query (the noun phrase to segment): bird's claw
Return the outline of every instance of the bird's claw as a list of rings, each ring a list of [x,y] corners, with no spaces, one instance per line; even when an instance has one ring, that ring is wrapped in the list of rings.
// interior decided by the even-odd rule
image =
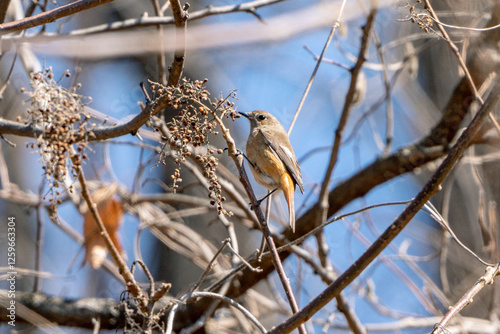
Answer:
[[[256,200],[255,205],[252,205],[251,201],[250,203],[249,201],[250,210],[253,211],[254,207],[259,207],[265,198],[264,198],[260,200]]]

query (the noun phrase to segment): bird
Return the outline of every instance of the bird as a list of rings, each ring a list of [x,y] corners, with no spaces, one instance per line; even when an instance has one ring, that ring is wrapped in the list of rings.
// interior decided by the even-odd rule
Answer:
[[[295,221],[294,196],[297,185],[303,195],[304,191],[300,168],[287,133],[276,117],[266,111],[260,110],[256,110],[249,113],[239,112],[239,114],[247,118],[250,122],[251,129],[246,146],[246,158],[256,181],[271,192],[257,203],[260,203],[268,196],[277,190],[281,190],[287,202],[289,217],[289,226],[295,234]]]

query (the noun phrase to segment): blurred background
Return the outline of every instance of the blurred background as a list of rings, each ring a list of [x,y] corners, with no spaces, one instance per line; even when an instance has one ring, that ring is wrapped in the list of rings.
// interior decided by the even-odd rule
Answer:
[[[296,193],[297,218],[316,203],[351,78],[350,71],[357,59],[366,18],[371,5],[379,7],[367,56],[358,85],[358,98],[350,114],[336,166],[330,184],[330,189],[365,167],[426,136],[440,118],[463,74],[448,44],[440,37],[434,24],[427,33],[409,20],[411,6],[424,11],[415,1],[378,2],[347,1],[339,25],[289,137],[302,170],[305,194]],[[256,14],[241,12],[214,15],[188,21],[187,47],[183,76],[194,80],[208,78],[207,87],[213,97],[224,96],[236,89],[236,109],[245,113],[259,108],[273,113],[288,129],[332,27],[339,14],[341,1],[288,0],[254,9]],[[127,19],[156,15],[152,1],[119,0],[25,31],[25,41],[12,35],[4,36],[0,66],[0,82],[5,85],[0,102],[0,117],[11,120],[25,115],[30,102],[20,89],[30,90],[30,73],[50,67],[63,88],[81,83],[78,93],[93,100],[89,107],[110,117],[108,125],[141,112],[137,102],[146,102],[139,82],[159,81],[158,62],[159,42],[156,27],[137,28],[99,34],[87,34],[84,29]],[[383,254],[344,291],[346,299],[367,331],[415,333],[429,332],[444,313],[484,272],[484,267],[454,241],[426,213],[419,213]],[[45,208],[24,205],[1,192],[0,254],[6,254],[6,218],[16,217],[17,267],[33,270],[38,266],[39,273],[27,272],[17,277],[17,291],[37,291],[47,295],[76,299],[90,297],[118,299],[125,285],[109,271],[82,265],[84,254],[82,243],[69,235],[68,228],[82,235],[83,218],[71,201],[65,201],[57,211],[64,228],[51,221]],[[496,218],[498,185],[496,145],[479,145],[466,154],[433,201],[460,240],[489,263],[498,261]],[[165,166],[158,164],[158,153],[139,144],[161,147],[159,141],[128,136],[89,144],[88,160],[84,168],[87,179],[116,184],[139,194],[163,193],[171,184],[170,176],[176,167],[170,158]],[[186,293],[201,276],[202,268],[152,232],[131,212],[126,210],[119,234],[129,264],[142,257],[156,281],[172,282],[170,293],[174,298]],[[325,227],[324,232],[333,269],[339,274],[351,265],[402,211],[404,205],[389,205],[352,216]],[[6,134],[0,144],[10,183],[35,197],[48,192],[38,152],[26,146],[35,140]],[[436,160],[386,182],[340,209],[336,216],[376,204],[411,200],[440,163]],[[493,1],[431,1],[442,22],[473,27],[490,26],[498,8]],[[311,267],[293,255],[284,263],[300,306],[305,305],[327,287]],[[490,287],[465,313],[463,322],[452,329],[461,328],[462,332],[489,332],[484,328],[499,329],[494,325],[497,289]],[[228,234],[214,210],[177,219],[218,248]],[[273,301],[276,312],[258,317],[268,329],[286,317],[287,303],[275,272],[255,288]],[[326,333],[350,332],[345,320],[333,301],[312,318],[307,328]],[[481,53],[480,33],[450,28],[450,35],[467,61]],[[247,257],[260,247],[261,233],[234,218],[241,255]],[[207,198],[206,191],[186,167],[181,167],[180,193]],[[286,227],[287,215],[282,194],[273,196],[271,230],[277,234]],[[239,149],[244,149],[249,130],[248,122],[241,118],[227,123]],[[171,24],[163,26],[165,65],[172,64],[175,33]],[[11,0],[5,22],[22,18],[30,2]],[[199,1],[190,3],[189,14],[211,6],[215,8],[234,5],[233,1]],[[235,176],[238,172],[226,154],[217,157]],[[301,246],[315,255],[317,244],[311,237]],[[20,332],[39,332],[34,328],[20,322],[15,329]],[[251,179],[258,198],[265,196],[266,190]],[[220,136],[210,139],[210,144],[223,149],[225,144]],[[64,332],[87,333],[91,330],[62,326]],[[184,209],[190,206],[172,205],[166,212]],[[148,282],[144,274],[137,270],[137,281]],[[6,256],[2,255],[0,267],[5,275]],[[1,323],[2,332],[10,332],[11,326]],[[486,320],[489,327],[478,326],[478,319]],[[386,98],[386,82],[390,85],[390,98]],[[7,289],[7,282],[1,281],[0,289]],[[47,1],[46,11],[56,7]],[[230,330],[246,332],[237,326]],[[63,77],[67,69],[72,77]],[[2,189],[7,189],[3,176]],[[41,243],[37,247],[37,232]]]

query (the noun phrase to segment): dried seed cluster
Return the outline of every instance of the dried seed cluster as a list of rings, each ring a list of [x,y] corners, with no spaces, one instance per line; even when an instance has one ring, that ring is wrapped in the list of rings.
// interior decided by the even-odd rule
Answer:
[[[214,155],[214,150],[208,147],[209,141],[209,135],[218,135],[217,123],[214,119],[214,114],[218,117],[226,117],[233,120],[238,117],[232,101],[235,97],[235,92],[231,92],[228,96],[211,100],[209,91],[204,87],[208,79],[191,81],[184,78],[178,87],[167,87],[154,82],[152,88],[156,95],[164,97],[166,95],[169,101],[168,106],[179,112],[167,124],[169,134],[162,137],[163,151],[160,157],[162,163],[166,165],[167,148],[173,148],[175,155],[175,163],[179,165],[190,156],[193,148],[207,145],[207,153],[203,155],[196,155],[196,159],[203,167],[204,172],[209,182],[209,197],[212,205],[216,205],[219,214],[233,214],[223,209],[222,204],[226,199],[222,195],[222,188],[218,181],[216,171],[218,164],[218,160]],[[178,184],[182,181],[180,177],[180,168],[177,168],[172,176],[174,190],[178,188]]]
[[[424,30],[427,34],[428,33],[432,30],[433,30],[433,21],[427,12],[424,12],[420,10],[417,10],[415,6],[410,6],[409,9],[410,15],[409,15],[411,23],[417,23],[420,29]],[[416,2],[417,4],[421,3],[421,0],[417,0]]]
[[[218,214],[222,214],[232,216],[233,214],[230,210],[229,212],[223,208],[222,203],[226,201],[226,198],[222,194],[222,188],[217,178],[216,171],[217,167],[219,163],[217,158],[214,155],[213,157],[214,151],[213,149],[209,149],[209,155],[205,156],[198,155],[194,158],[202,165],[205,173],[205,176],[209,182],[209,192],[210,204],[217,207]]]
[[[29,116],[28,121],[34,126],[43,130],[42,134],[38,137],[36,143],[29,144],[30,147],[39,151],[46,177],[49,182],[50,190],[53,194],[51,201],[60,194],[58,190],[69,169],[74,178],[78,168],[86,158],[85,149],[86,145],[85,136],[93,133],[87,134],[89,115],[84,113],[84,105],[90,102],[90,98],[86,98],[76,93],[78,86],[67,89],[61,86],[56,82],[51,68],[48,68],[41,72],[32,74],[30,80],[32,91],[28,93],[30,98],[30,107],[27,112]],[[69,71],[63,75],[69,77]],[[76,149],[72,146],[78,142]]]

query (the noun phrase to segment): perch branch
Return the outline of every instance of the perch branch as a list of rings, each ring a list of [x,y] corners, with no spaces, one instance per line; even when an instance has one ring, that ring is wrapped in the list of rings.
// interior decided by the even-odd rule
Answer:
[[[218,115],[214,113],[211,113],[218,124],[228,147],[228,153],[237,167],[240,181],[243,185],[258,219],[263,233],[270,251],[273,264],[277,272],[292,310],[294,314],[299,311],[298,306],[294,296],[292,288],[285,272],[274,242],[272,235],[265,219],[265,217],[259,205],[257,205],[257,201],[244,167],[242,154],[238,153],[234,140],[231,136],[228,128],[224,124]],[[305,326],[300,324],[299,333],[306,333]]]

